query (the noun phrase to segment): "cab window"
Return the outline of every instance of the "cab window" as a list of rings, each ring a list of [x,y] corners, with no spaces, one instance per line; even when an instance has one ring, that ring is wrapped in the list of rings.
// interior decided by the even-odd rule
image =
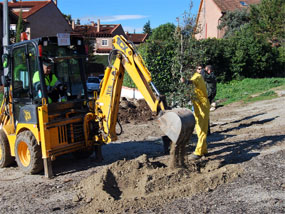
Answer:
[[[13,97],[16,98],[24,98],[28,97],[29,87],[29,79],[28,70],[26,62],[27,62],[26,54],[26,48],[27,47],[24,46],[14,49],[13,54]]]

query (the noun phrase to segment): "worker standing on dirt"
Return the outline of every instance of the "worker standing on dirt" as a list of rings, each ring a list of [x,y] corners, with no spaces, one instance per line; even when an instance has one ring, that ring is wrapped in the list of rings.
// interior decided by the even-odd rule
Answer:
[[[184,82],[188,84],[193,84],[194,88],[194,97],[191,97],[192,102],[194,107],[194,114],[196,122],[195,129],[196,127],[196,131],[198,138],[198,140],[195,151],[190,156],[190,160],[197,160],[208,153],[207,148],[207,142],[206,142],[208,127],[209,116],[210,104],[208,98],[206,86],[205,82],[201,74],[200,75],[202,67],[200,66],[199,65],[196,71],[190,80],[186,80],[182,77],[180,82]]]
[[[206,83],[208,98],[211,105],[216,95],[216,86],[217,84],[216,77],[213,70],[213,66],[209,65],[208,64],[205,68],[205,72],[203,76]]]
[[[208,96],[208,99],[210,103],[210,105],[212,104],[216,95],[216,86],[217,84],[216,77],[213,70],[213,66],[211,65],[207,65],[205,68],[205,70],[201,72],[201,74],[203,77],[206,83],[207,92]],[[208,131],[207,135],[209,135],[211,134],[210,129],[210,119],[209,121],[208,127]]]

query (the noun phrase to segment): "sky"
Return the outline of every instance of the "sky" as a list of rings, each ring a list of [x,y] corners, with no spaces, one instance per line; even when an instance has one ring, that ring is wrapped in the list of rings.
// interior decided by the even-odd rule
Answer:
[[[95,24],[99,18],[101,24],[122,24],[124,31],[131,33],[142,33],[144,24],[145,25],[149,20],[151,28],[155,28],[162,24],[171,23],[177,25],[177,16],[181,21],[184,12],[189,10],[191,0],[143,0],[139,1],[131,0],[58,0],[58,6],[62,13],[67,15],[70,14],[74,20],[80,19],[81,24],[87,24],[94,20]],[[190,13],[196,15],[198,11],[200,0],[192,0],[193,7]]]

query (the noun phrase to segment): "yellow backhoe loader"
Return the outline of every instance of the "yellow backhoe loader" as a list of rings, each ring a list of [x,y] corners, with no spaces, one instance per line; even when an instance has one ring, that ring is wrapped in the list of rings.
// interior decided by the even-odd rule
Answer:
[[[76,37],[64,38],[68,41],[63,41],[58,37],[48,37],[25,41],[7,46],[7,51],[2,57],[3,65],[7,70],[5,75],[3,100],[0,111],[0,167],[5,167],[11,165],[15,159],[20,169],[29,174],[34,174],[44,170],[45,177],[53,177],[51,162],[58,156],[69,153],[82,157],[88,157],[95,150],[97,159],[101,159],[101,146],[117,139],[115,127],[116,125],[124,73],[127,72],[145,99],[152,111],[157,114],[161,129],[175,145],[188,141],[192,133],[195,121],[191,111],[186,109],[165,110],[164,100],[152,83],[151,76],[142,59],[131,43],[121,36],[117,36],[112,39],[114,48],[110,55],[110,66],[106,68],[99,95],[95,92],[91,99],[87,94],[85,71],[86,50],[82,38]],[[53,65],[53,74],[57,77],[60,84],[52,89],[48,86],[45,77],[43,64],[48,59]],[[50,99],[50,89],[54,95],[58,93],[56,99]],[[35,85],[34,76],[37,72],[39,83]],[[112,63],[112,55],[115,58]]]

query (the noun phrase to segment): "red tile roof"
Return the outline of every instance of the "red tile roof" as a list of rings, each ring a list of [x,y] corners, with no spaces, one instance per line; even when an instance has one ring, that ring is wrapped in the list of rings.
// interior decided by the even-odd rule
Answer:
[[[119,24],[106,24],[100,25],[100,30],[101,31],[97,32],[97,24],[93,25],[83,25],[75,26],[74,33],[84,35],[82,36],[89,37],[108,37],[112,36],[112,33],[121,25]]]
[[[19,15],[20,12],[17,12],[13,11],[13,9],[17,9],[19,8],[26,9],[30,9],[30,10],[26,12],[24,10],[22,13],[22,18],[25,19],[29,17],[31,15],[35,13],[50,3],[53,3],[53,1],[49,0],[47,1],[26,1],[14,2],[16,3],[10,2],[8,3],[8,7],[17,15]]]
[[[126,33],[128,40],[132,41],[134,43],[141,43],[145,42],[146,38],[147,38],[148,34],[136,34]]]
[[[236,0],[213,0],[216,4],[221,10],[222,12],[231,11],[235,11],[233,10],[245,8],[248,6],[243,6],[242,3],[243,1],[246,5],[257,4],[261,2],[261,0],[242,0],[244,1]]]

